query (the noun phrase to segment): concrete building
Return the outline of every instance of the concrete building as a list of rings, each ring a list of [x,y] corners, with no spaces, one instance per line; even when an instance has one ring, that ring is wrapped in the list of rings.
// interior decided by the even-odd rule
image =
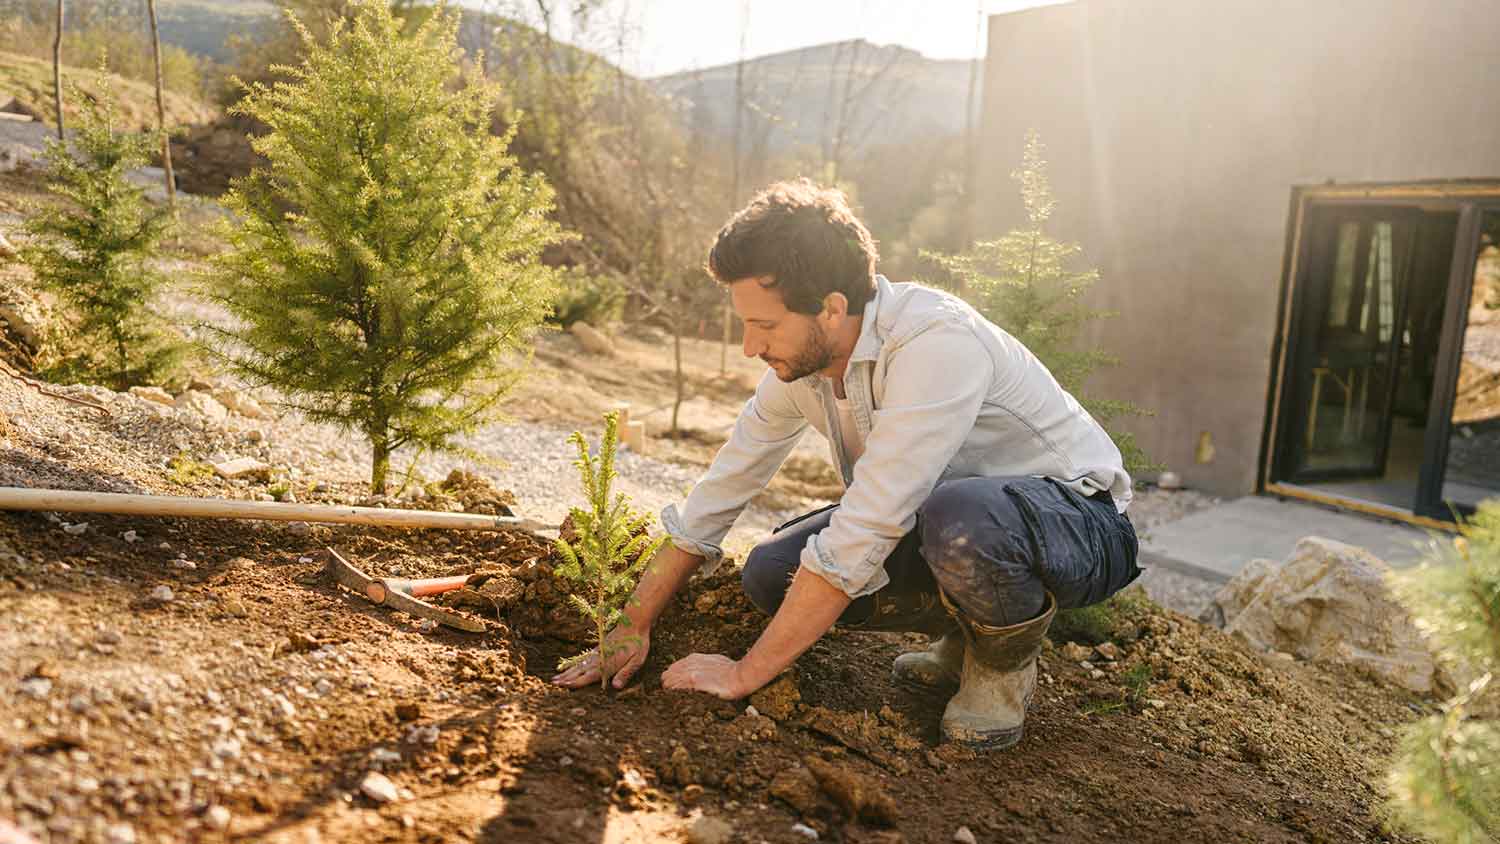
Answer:
[[[1011,171],[1019,164],[1027,129],[1040,131],[1058,206],[1050,233],[1082,244],[1086,261],[1103,272],[1093,301],[1119,315],[1093,327],[1090,339],[1123,359],[1122,366],[1095,376],[1092,391],[1153,409],[1156,417],[1127,424],[1150,454],[1195,486],[1230,496],[1264,490],[1422,521],[1500,494],[1500,204],[1500,55],[1495,0],[1080,0],[990,17],[974,228],[983,239],[1016,227],[1025,219]]]

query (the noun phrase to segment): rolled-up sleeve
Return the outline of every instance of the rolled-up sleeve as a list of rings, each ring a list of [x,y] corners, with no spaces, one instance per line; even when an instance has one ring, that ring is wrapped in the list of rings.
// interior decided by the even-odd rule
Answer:
[[[801,565],[853,598],[876,592],[890,581],[883,564],[902,537],[915,527],[916,514],[972,430],[993,380],[994,363],[967,321],[941,320],[902,343],[889,354],[883,394],[861,457],[854,466],[853,478],[827,528],[811,538],[801,554]]]
[[[680,506],[670,505],[661,514],[663,527],[676,547],[705,557],[704,573],[711,573],[723,559],[722,541],[752,497],[764,489],[796,444],[809,423],[789,394],[793,386],[782,382],[768,369],[754,394],[741,411],[728,442],[716,454],[709,468]]]

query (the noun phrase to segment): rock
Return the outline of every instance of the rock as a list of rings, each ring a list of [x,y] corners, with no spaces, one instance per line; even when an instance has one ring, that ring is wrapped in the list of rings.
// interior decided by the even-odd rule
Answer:
[[[1157,485],[1162,490],[1174,491],[1182,488],[1182,482],[1180,477],[1177,473],[1169,471],[1164,471],[1158,476]]]
[[[818,832],[811,827],[801,823],[795,823],[791,828],[791,832],[804,838],[814,841],[819,840],[820,836]]]
[[[198,374],[194,374],[189,377],[189,382],[188,389],[191,391],[197,391],[211,394],[221,386],[217,380],[210,377]]]
[[[175,596],[173,590],[168,586],[164,584],[155,587],[150,591],[149,596],[150,600],[159,603],[164,603],[171,602]]]
[[[8,261],[16,259],[19,254],[17,250],[1,231],[0,234],[0,258]]]
[[[959,826],[952,836],[952,841],[962,844],[977,844],[976,838],[973,832],[966,826]]]
[[[797,705],[802,699],[794,673],[788,671],[750,696],[750,704],[761,714],[776,721],[785,721],[793,716]]]
[[[296,708],[285,695],[277,694],[271,697],[273,709],[282,719],[289,719],[295,716],[296,712]]]
[[[1249,561],[1234,578],[1218,590],[1210,603],[1197,618],[1200,622],[1223,629],[1237,617],[1251,601],[1260,588],[1266,576],[1278,569],[1280,564],[1270,560],[1258,558]]]
[[[244,457],[213,464],[213,469],[221,478],[228,479],[256,478],[262,480],[268,480],[271,468],[269,465],[254,458]]]
[[[1301,659],[1326,661],[1361,667],[1408,690],[1424,694],[1447,682],[1408,612],[1391,594],[1386,582],[1389,566],[1364,549],[1323,538],[1303,538],[1285,562],[1277,568],[1250,567],[1222,590],[1229,608],[1244,598],[1244,607],[1227,620],[1226,631],[1261,651],[1286,652]]]
[[[173,397],[162,388],[154,386],[134,386],[129,389],[129,394],[146,401],[171,407],[174,403]]]
[[[53,686],[52,680],[46,677],[32,676],[21,681],[19,685],[21,693],[35,699],[44,699],[49,696]]]
[[[585,350],[591,354],[607,356],[613,356],[615,351],[612,341],[606,336],[588,323],[581,321],[577,321],[569,328],[569,332],[574,335]]]
[[[232,817],[230,810],[221,805],[213,805],[204,814],[205,823],[211,830],[222,831],[229,827]]]
[[[816,779],[821,789],[853,819],[861,819],[880,826],[893,826],[900,815],[895,802],[878,781],[857,772],[809,755],[803,761]]]
[[[807,768],[799,766],[784,769],[775,776],[768,787],[769,794],[787,803],[804,816],[813,815],[821,802],[821,791],[817,780]]]
[[[65,523],[63,524],[62,528],[65,533],[72,535],[81,535],[87,532],[89,526],[89,522],[82,522],[73,524]]]
[[[268,419],[270,415],[264,409],[254,398],[242,392],[226,388],[219,388],[212,391],[212,397],[230,411],[249,418],[261,420]]]
[[[180,410],[187,410],[198,414],[214,422],[222,422],[226,420],[228,415],[228,410],[208,393],[198,390],[190,390],[176,397],[173,405]]]
[[[215,757],[225,761],[235,761],[241,757],[243,749],[242,742],[231,736],[226,736],[216,740],[210,748]]]
[[[1113,662],[1118,660],[1121,655],[1121,651],[1119,647],[1113,643],[1109,642],[1105,642],[1096,646],[1094,650],[1102,659]]]
[[[134,530],[127,530],[122,535],[123,540],[128,543],[134,543],[139,541],[139,534]]]
[[[6,322],[14,334],[20,338],[23,343],[34,350],[40,349],[43,342],[47,318],[42,305],[18,289],[0,289],[0,319]]]
[[[1069,642],[1058,648],[1058,653],[1065,659],[1071,662],[1079,662],[1086,661],[1092,654],[1092,650],[1088,646],[1073,642]]]
[[[107,827],[105,831],[105,840],[110,844],[134,844],[137,840],[135,830],[130,824],[118,823]]]
[[[701,814],[696,814],[688,825],[686,838],[689,844],[727,844],[733,834],[733,826],[722,819]]]
[[[399,791],[393,782],[382,773],[375,771],[369,771],[362,780],[359,787],[360,792],[376,803],[383,804],[394,802],[399,798]]]

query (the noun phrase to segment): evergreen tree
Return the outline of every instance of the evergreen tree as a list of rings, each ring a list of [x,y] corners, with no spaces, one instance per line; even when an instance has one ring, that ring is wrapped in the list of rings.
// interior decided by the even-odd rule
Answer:
[[[361,431],[372,448],[371,491],[383,493],[392,453],[403,446],[454,450],[453,438],[492,418],[496,405],[519,374],[512,362],[550,311],[556,274],[538,262],[541,251],[562,238],[549,216],[553,194],[541,175],[523,172],[508,153],[509,137],[489,133],[498,90],[471,66],[458,70],[457,16],[440,7],[403,38],[403,24],[382,0],[355,0],[351,24],[337,23],[323,44],[295,21],[306,55],[300,66],[275,68],[284,81],[249,85],[235,110],[270,128],[252,144],[269,164],[234,185],[224,202],[240,221],[225,232],[231,248],[218,258],[210,296],[230,310],[240,324],[223,332],[222,349],[239,374],[281,390],[289,403],[311,417]]]
[[[35,215],[25,227],[37,239],[21,252],[40,285],[58,295],[74,311],[74,336],[56,360],[43,368],[49,380],[81,380],[106,383],[118,390],[157,380],[174,362],[180,351],[148,306],[165,279],[144,264],[168,228],[168,214],[150,207],[142,190],[126,181],[128,171],[147,165],[154,143],[144,134],[116,131],[116,104],[109,74],[100,67],[93,95],[71,85],[69,95],[81,104],[81,119],[71,141],[49,140],[44,154],[49,165],[49,191],[66,202]]]
[[[580,454],[574,465],[578,465],[588,507],[571,509],[570,518],[575,535],[572,541],[560,537],[555,544],[563,562],[556,569],[558,575],[578,582],[580,589],[569,597],[581,614],[593,624],[601,671],[601,688],[607,689],[610,676],[607,669],[612,653],[629,644],[633,637],[611,643],[606,636],[614,626],[630,624],[624,610],[641,573],[663,545],[665,535],[654,540],[649,536],[650,516],[634,511],[624,493],[611,495],[615,477],[614,462],[618,438],[618,413],[605,414],[605,429],[597,458],[591,454],[583,434],[575,431],[570,439]],[[590,652],[561,660],[559,667],[564,670],[588,656]]]
[[[1389,780],[1395,817],[1403,824],[1440,844],[1476,844],[1500,841],[1500,697],[1494,675],[1500,668],[1500,500],[1483,503],[1473,521],[1464,527],[1464,536],[1420,567],[1391,575],[1398,599],[1406,606],[1438,652],[1477,677],[1465,690],[1440,706],[1440,711],[1406,729]]]
[[[968,252],[958,255],[922,253],[953,276],[966,299],[988,319],[1018,339],[1042,361],[1063,388],[1072,394],[1105,428],[1117,417],[1150,413],[1128,402],[1087,397],[1082,390],[1089,376],[1099,368],[1119,363],[1116,357],[1100,349],[1079,348],[1078,334],[1090,322],[1112,314],[1088,307],[1082,297],[1101,278],[1097,269],[1073,267],[1082,249],[1076,244],[1056,241],[1044,229],[1055,208],[1039,133],[1028,131],[1021,168],[1011,175],[1018,182],[1029,225],[994,240],[977,242]],[[1129,433],[1110,431],[1132,473],[1152,468],[1151,462]]]

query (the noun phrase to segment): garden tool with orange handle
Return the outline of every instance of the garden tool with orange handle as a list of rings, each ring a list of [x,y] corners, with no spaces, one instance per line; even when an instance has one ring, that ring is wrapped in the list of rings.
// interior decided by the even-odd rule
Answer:
[[[329,558],[325,568],[329,575],[339,584],[366,597],[374,603],[415,616],[468,632],[485,632],[484,621],[429,604],[420,598],[453,591],[469,585],[477,585],[489,575],[455,576],[429,579],[373,578],[345,559],[332,548],[326,548]]]

